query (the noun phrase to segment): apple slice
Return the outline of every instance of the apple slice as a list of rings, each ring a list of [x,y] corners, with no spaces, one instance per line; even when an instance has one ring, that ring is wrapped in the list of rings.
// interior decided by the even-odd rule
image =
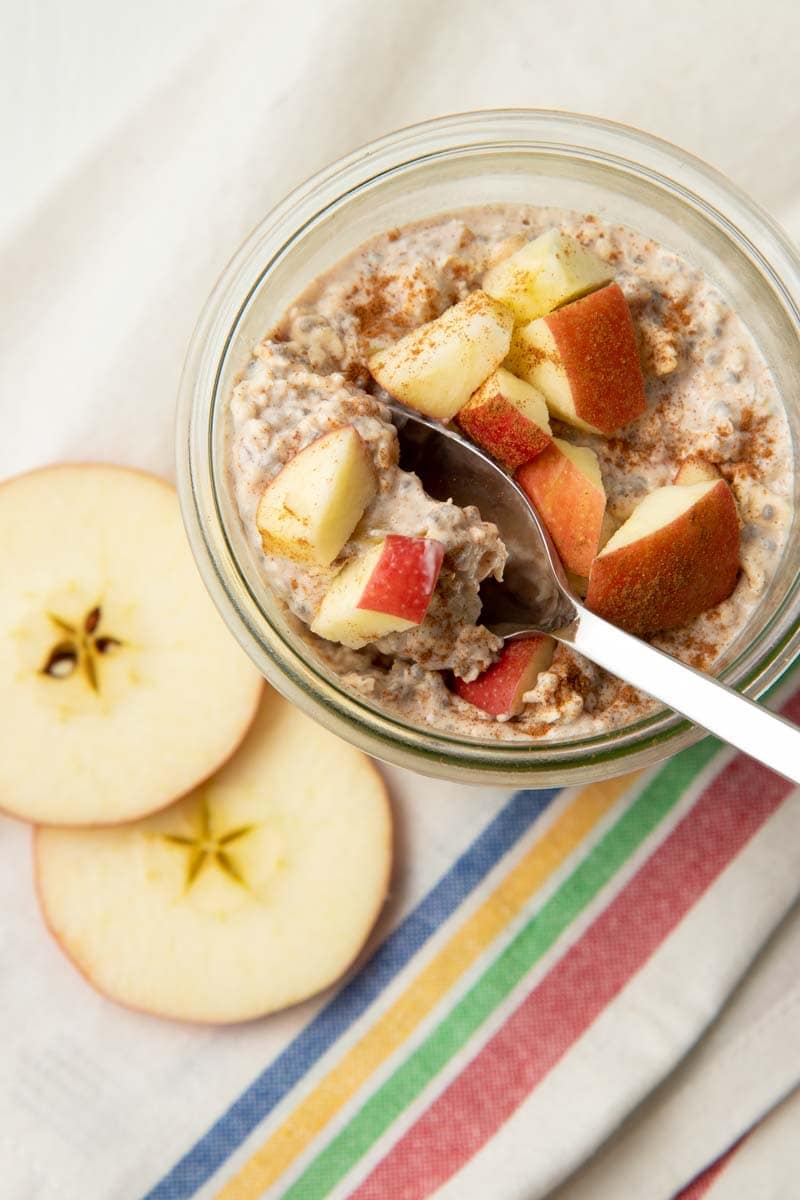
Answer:
[[[574,446],[556,437],[541,454],[517,470],[515,480],[528,496],[548,530],[566,570],[578,576],[588,576],[602,536],[606,499],[597,455],[589,448]]]
[[[539,673],[548,669],[552,660],[555,647],[555,640],[545,635],[537,635],[527,638],[506,642],[497,661],[470,683],[456,678],[455,690],[461,698],[497,718],[505,718],[518,715],[524,708],[523,695],[533,687]]]
[[[481,283],[485,291],[508,306],[518,322],[527,322],[610,282],[614,275],[613,270],[593,252],[587,249],[575,238],[553,229],[544,233],[489,270]]]
[[[699,457],[692,457],[684,460],[674,478],[674,485],[689,485],[701,482],[708,482],[720,479],[721,475],[717,468],[706,460]]]
[[[292,458],[264,489],[256,513],[256,521],[265,553],[327,566],[336,558],[351,535],[367,506],[377,492],[377,479],[373,463],[366,446],[353,426],[343,426],[335,429],[317,439]]]
[[[227,631],[201,583],[187,543],[174,490],[159,479],[136,471],[100,464],[55,466],[20,476],[0,486],[0,558],[4,564],[0,604],[0,808],[31,821],[63,825],[106,824],[130,820],[169,804],[219,767],[241,741],[258,705],[263,681]]]
[[[386,896],[391,862],[391,816],[385,789],[370,761],[268,689],[254,723],[239,751],[218,773],[167,811],[119,829],[87,830],[38,829],[33,840],[38,895],[46,923],[64,951],[90,983],[114,1001],[161,1016],[213,1023],[243,1022],[302,1000],[335,981],[360,951]]]
[[[726,481],[720,480],[660,488],[645,497],[596,558],[590,573],[587,607],[632,633],[644,634],[680,626],[728,597],[735,587],[739,566],[739,526],[735,502]]]
[[[623,293],[617,284],[611,284],[515,331],[507,364],[510,370],[542,391],[552,414],[571,425],[592,432],[610,434],[642,414],[646,407],[644,383],[632,319]]]
[[[433,538],[389,535],[380,543],[345,566],[335,578],[325,595],[311,628],[318,636],[356,649],[391,633],[403,631],[423,622],[436,585],[444,554],[444,544]]]
[[[473,394],[467,403],[458,413],[458,423],[471,439],[484,448],[510,471],[538,455],[551,441],[548,409],[541,393],[503,368],[498,368]]]
[[[391,395],[402,402],[432,417],[448,421],[466,403],[472,393],[507,356],[514,321],[511,311],[479,289],[450,308],[438,318],[414,330],[390,348],[378,351],[369,360],[369,368],[376,381]]]

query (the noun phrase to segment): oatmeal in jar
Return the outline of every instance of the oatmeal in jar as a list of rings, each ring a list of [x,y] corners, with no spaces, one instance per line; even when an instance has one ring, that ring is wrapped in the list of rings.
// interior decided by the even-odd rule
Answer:
[[[320,658],[355,694],[414,723],[478,737],[522,740],[587,736],[638,719],[653,702],[567,648],[544,637],[507,645],[481,624],[480,583],[503,575],[506,552],[490,513],[433,500],[398,463],[398,443],[387,405],[390,397],[460,429],[513,474],[538,511],[586,605],[692,665],[707,670],[748,622],[780,557],[791,518],[792,471],[789,429],[768,369],[741,321],[701,272],[640,233],[571,212],[492,205],[436,217],[377,236],[314,282],[259,344],[229,397],[227,435],[229,479],[239,514],[268,586],[300,623]]]

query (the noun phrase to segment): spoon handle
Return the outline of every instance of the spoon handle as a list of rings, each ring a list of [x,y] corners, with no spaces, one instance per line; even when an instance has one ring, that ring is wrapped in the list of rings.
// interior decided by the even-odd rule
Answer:
[[[727,686],[688,666],[614,626],[577,604],[578,616],[570,625],[554,634],[558,639],[572,646],[587,658],[669,706],[695,723],[794,782],[800,784],[800,730]]]

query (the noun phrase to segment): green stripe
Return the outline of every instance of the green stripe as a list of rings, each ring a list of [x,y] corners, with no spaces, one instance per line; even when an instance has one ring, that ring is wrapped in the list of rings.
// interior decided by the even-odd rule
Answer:
[[[672,759],[645,787],[638,798],[505,949],[418,1048],[369,1099],[283,1195],[283,1200],[321,1200],[344,1176],[452,1058],[608,882],[676,804],[689,785],[720,749],[720,743],[709,737]]]

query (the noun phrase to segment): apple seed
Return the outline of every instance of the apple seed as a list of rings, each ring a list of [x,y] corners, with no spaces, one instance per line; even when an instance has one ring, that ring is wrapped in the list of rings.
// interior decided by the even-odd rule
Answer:
[[[61,639],[52,649],[39,673],[60,681],[69,678],[79,666],[91,690],[96,692],[100,691],[96,655],[105,655],[125,644],[119,639],[110,635],[99,635],[98,631],[102,618],[102,608],[96,604],[87,613],[82,622],[82,633],[72,624],[56,614],[47,612],[48,619],[60,632],[70,635],[69,639]]]

